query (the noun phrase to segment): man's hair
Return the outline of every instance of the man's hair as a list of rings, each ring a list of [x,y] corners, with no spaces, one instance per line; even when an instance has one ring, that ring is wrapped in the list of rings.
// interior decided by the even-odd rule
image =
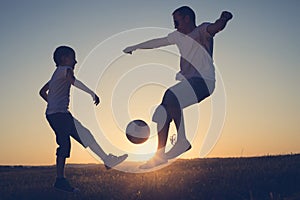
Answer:
[[[66,46],[59,46],[59,48],[58,46],[54,52],[53,57],[54,61],[56,64],[56,66],[59,66],[61,63],[61,58],[64,56],[75,55],[75,51],[70,47]]]
[[[184,17],[187,16],[189,16],[192,22],[195,24],[196,16],[195,18],[195,13],[190,7],[186,6],[182,6],[182,7],[176,9],[172,14],[173,15],[177,12]]]

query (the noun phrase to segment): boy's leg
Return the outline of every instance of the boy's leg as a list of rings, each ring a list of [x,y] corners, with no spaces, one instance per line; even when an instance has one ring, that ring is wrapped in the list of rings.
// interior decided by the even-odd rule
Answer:
[[[71,121],[69,122],[72,123],[72,127],[71,136],[78,142],[83,146],[86,148],[88,147],[99,157],[103,160],[107,157],[107,155],[104,151],[98,144],[91,132],[85,127],[75,118],[70,114]]]
[[[58,176],[62,175],[61,171],[64,170],[65,159],[69,157],[70,155],[70,151],[71,145],[69,133],[70,131],[70,127],[68,123],[68,118],[67,113],[57,113],[55,114],[47,115],[47,119],[51,127],[54,131],[56,136],[56,141],[58,145],[57,152],[56,150],[57,161],[56,159],[58,166],[59,164]]]
[[[56,166],[57,178],[63,178],[65,177],[64,170],[66,158],[65,157],[57,156],[56,159]]]
[[[54,185],[55,188],[66,192],[75,192],[80,191],[77,189],[72,187],[69,183],[65,178],[64,175],[64,171],[66,158],[70,156],[70,150],[71,146],[69,133],[70,131],[70,127],[68,124],[68,118],[67,113],[55,113],[57,114],[47,115],[47,119],[50,125],[54,131],[56,135],[56,141],[59,146],[57,149],[56,156],[57,154],[56,163],[56,169],[57,177],[55,182]]]
[[[91,132],[78,121],[77,119],[73,118],[71,114],[70,115],[72,119],[72,127],[71,136],[82,145],[86,148],[87,147],[89,147],[97,156],[101,158],[104,163],[105,167],[108,169],[114,167],[124,161],[128,156],[129,155],[125,154],[121,156],[117,156],[110,154],[107,155],[97,142]]]

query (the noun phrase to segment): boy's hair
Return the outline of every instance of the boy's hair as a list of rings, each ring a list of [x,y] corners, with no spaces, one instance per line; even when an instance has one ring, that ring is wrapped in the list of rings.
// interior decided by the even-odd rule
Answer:
[[[59,66],[61,62],[61,58],[64,56],[75,55],[75,51],[70,47],[66,46],[59,46],[59,48],[58,46],[54,52],[53,57],[54,61],[56,64],[56,66]]]
[[[195,18],[195,13],[190,7],[186,6],[182,6],[182,7],[176,9],[172,14],[173,15],[177,12],[179,12],[183,17],[188,16],[189,16],[191,20],[195,25],[196,16]]]

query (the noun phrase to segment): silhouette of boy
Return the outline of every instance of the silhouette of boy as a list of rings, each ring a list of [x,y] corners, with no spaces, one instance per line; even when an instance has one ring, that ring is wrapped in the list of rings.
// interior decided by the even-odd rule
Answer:
[[[39,95],[47,102],[46,117],[51,127],[55,133],[58,146],[56,154],[56,165],[57,177],[54,186],[57,189],[68,192],[74,192],[79,190],[71,186],[65,177],[64,170],[66,158],[70,157],[70,151],[71,147],[70,136],[72,137],[84,147],[88,147],[103,160],[106,168],[109,169],[117,165],[126,159],[128,155],[126,154],[118,157],[111,154],[107,155],[98,144],[88,129],[83,126],[80,122],[73,117],[68,108],[69,106],[70,87],[72,85],[91,95],[96,106],[100,103],[100,99],[96,94],[80,81],[75,78],[73,71],[77,62],[75,56],[75,51],[71,48],[67,46],[61,46],[55,49],[53,57],[57,67],[51,78],[41,89]]]
[[[122,52],[131,54],[138,49],[151,49],[169,45],[177,45],[180,53],[180,70],[175,79],[180,82],[166,90],[161,103],[154,112],[152,120],[157,123],[158,139],[158,147],[155,156],[139,168],[146,169],[151,168],[165,163],[170,159],[174,158],[191,149],[191,144],[186,138],[182,108],[184,108],[200,102],[212,94],[215,87],[215,69],[213,63],[213,39],[216,33],[224,29],[228,21],[232,18],[232,14],[227,11],[222,12],[221,16],[213,23],[205,22],[198,26],[195,23],[195,12],[189,7],[183,6],[172,12],[174,24],[176,30],[165,37],[149,40],[145,42],[125,48]],[[173,119],[177,130],[177,141],[170,151],[165,154],[165,148],[168,136],[169,126]]]

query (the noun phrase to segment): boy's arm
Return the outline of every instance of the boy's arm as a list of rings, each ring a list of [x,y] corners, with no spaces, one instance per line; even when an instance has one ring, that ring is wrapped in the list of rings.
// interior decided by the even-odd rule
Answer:
[[[219,19],[218,19],[213,23],[209,25],[208,24],[207,31],[211,34],[209,35],[213,36],[220,31],[224,29],[228,21],[232,19],[233,15],[229,12],[227,11],[223,11]]]
[[[47,103],[48,99],[47,101],[48,96],[48,93],[47,92],[49,89],[49,82],[48,82],[40,89],[39,94]]]
[[[91,95],[96,106],[97,105],[100,103],[100,100],[98,96],[83,83],[75,78],[73,71],[74,70],[69,69],[68,68],[67,73],[66,77],[68,81],[69,80],[71,84],[80,89],[86,92]]]
[[[136,45],[130,46],[124,49],[123,52],[126,53],[132,54],[132,52],[138,49],[149,49],[158,48],[164,46],[170,45],[172,44],[168,41],[167,37],[162,37],[164,38],[159,38],[150,40],[140,43]]]

